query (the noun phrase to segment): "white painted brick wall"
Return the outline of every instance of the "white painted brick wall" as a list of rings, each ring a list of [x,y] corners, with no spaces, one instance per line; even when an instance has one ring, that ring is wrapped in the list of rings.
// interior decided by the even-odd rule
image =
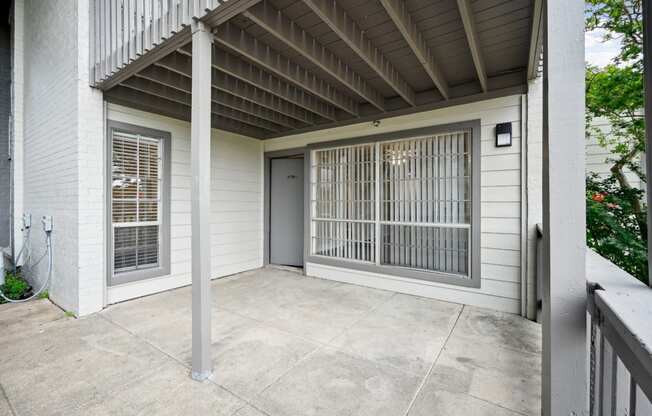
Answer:
[[[44,238],[39,219],[42,215],[52,215],[54,222],[53,242],[55,267],[50,292],[51,299],[62,307],[79,315],[99,310],[103,303],[103,219],[102,175],[97,171],[102,165],[102,94],[88,87],[88,1],[53,0],[47,1],[25,0],[24,45],[25,84],[24,89],[24,210],[32,213],[34,225],[31,238],[33,258],[45,252]],[[30,276],[38,287],[46,277],[47,262],[43,260]]]
[[[54,231],[52,236],[55,264],[50,293],[52,300],[67,310],[76,311],[78,306],[78,273],[77,208],[78,204],[77,139],[76,57],[74,52],[77,48],[76,29],[76,3],[68,0],[54,0],[46,2],[34,0],[25,0],[25,45],[24,65],[25,70],[24,135],[24,209],[32,214],[34,225],[30,242],[34,258],[45,251],[43,232],[40,227],[39,218],[44,215],[52,215],[54,220]],[[47,262],[42,262],[30,276],[39,287],[46,275]]]

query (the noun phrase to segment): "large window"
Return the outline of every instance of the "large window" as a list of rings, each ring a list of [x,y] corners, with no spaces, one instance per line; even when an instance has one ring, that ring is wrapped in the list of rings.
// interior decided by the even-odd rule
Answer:
[[[312,218],[313,254],[332,257],[370,262],[376,262],[376,147],[372,145],[360,145],[315,151],[313,155],[312,177],[314,181],[312,185]]]
[[[421,134],[394,140],[381,138],[367,143],[322,148],[311,151],[311,255],[315,258],[343,260],[352,264],[376,266],[370,270],[386,271],[387,269],[417,271],[417,277],[440,275],[455,279],[470,279],[473,218],[472,202],[473,194],[472,156],[473,152],[473,129],[468,128],[434,134]]]
[[[167,269],[164,265],[169,264],[169,254],[162,249],[167,246],[166,218],[167,208],[164,199],[167,166],[165,159],[166,139],[155,132],[136,129],[123,128],[110,128],[111,176],[110,193],[111,221],[111,284],[119,283],[164,274]]]

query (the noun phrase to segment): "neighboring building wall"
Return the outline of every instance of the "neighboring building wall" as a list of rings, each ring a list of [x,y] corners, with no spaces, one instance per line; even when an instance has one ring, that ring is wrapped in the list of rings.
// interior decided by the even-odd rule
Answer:
[[[382,120],[380,126],[375,129],[370,123],[366,123],[264,141],[265,152],[305,146],[310,143],[357,137],[380,133],[480,119],[481,123],[481,249],[481,288],[476,289],[351,270],[308,263],[307,268],[308,275],[380,288],[516,313],[520,313],[521,285],[521,139],[521,96],[511,96],[482,102]],[[495,125],[502,122],[513,122],[513,146],[505,148],[495,148]]]
[[[52,241],[54,252],[54,267],[50,290],[50,298],[63,308],[80,315],[99,310],[103,305],[103,214],[102,175],[97,173],[102,159],[102,108],[101,93],[90,89],[88,75],[88,1],[53,0],[45,2],[33,0],[24,0],[24,141],[23,145],[24,161],[22,188],[24,205],[23,210],[32,214],[32,229],[30,242],[33,262],[45,251],[44,235],[40,221],[41,216],[52,215],[54,226]],[[38,264],[27,277],[39,288],[47,275],[47,259]]]
[[[597,138],[590,130],[587,135],[586,144],[586,168],[587,174],[594,173],[603,178],[610,176],[610,170],[613,165],[612,161],[616,156],[609,149],[600,145]],[[592,121],[591,127],[599,129],[604,134],[608,136],[611,130],[611,126],[608,120],[604,118],[597,118]],[[625,168],[625,176],[632,186],[641,189],[645,189],[645,183],[634,173]],[[640,166],[640,162],[644,161],[644,154],[638,160]]]
[[[11,59],[9,14],[9,4],[5,4],[0,7],[0,126],[0,247],[7,247],[10,243],[10,223],[11,211],[10,206],[11,202],[10,187],[11,180],[10,173],[9,132],[11,109]]]
[[[212,161],[211,172],[211,277],[215,278],[261,267],[263,262],[262,249],[263,230],[262,145],[258,140],[213,129],[212,134],[211,157]],[[171,275],[110,287],[108,293],[108,304],[139,296],[190,284],[191,280],[191,207],[190,124],[169,118],[110,104],[107,119],[170,132],[172,137],[171,154]]]

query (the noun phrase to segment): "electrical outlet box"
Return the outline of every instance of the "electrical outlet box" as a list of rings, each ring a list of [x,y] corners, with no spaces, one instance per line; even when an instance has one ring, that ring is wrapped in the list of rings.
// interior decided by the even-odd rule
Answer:
[[[51,232],[53,228],[53,223],[52,216],[46,215],[47,216],[43,216],[42,219],[43,228],[45,232]]]
[[[23,216],[22,221],[23,219],[23,229],[27,229],[31,227],[31,214],[29,213],[24,213]]]

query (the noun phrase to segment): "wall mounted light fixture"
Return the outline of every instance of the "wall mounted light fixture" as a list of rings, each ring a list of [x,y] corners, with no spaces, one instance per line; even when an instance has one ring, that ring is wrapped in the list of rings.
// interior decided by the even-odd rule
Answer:
[[[496,139],[496,147],[507,147],[512,145],[512,123],[501,123],[496,125],[495,129]]]

